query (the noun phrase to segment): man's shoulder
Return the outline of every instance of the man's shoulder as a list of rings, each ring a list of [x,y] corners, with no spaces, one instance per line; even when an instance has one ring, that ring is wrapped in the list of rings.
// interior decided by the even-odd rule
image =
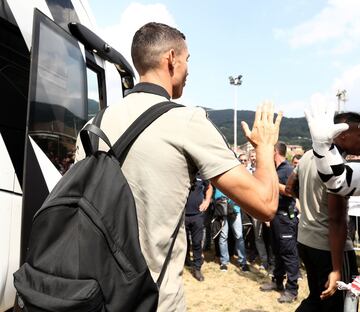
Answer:
[[[202,118],[207,118],[207,113],[205,109],[201,107],[189,106],[185,105],[183,102],[179,101],[168,100],[160,95],[142,93],[138,93],[130,94],[117,103],[110,105],[107,110],[114,112],[117,111],[135,111],[139,112],[144,111],[148,108],[159,103],[168,101],[174,103],[179,104],[184,106],[173,109],[168,113],[179,115],[182,119],[191,118],[195,116]]]
[[[304,154],[301,158],[298,164],[298,170],[300,170],[305,167],[309,166],[314,159],[314,157],[313,150],[308,150],[308,151],[304,153]]]
[[[278,169],[277,167],[278,171],[288,171],[290,169],[292,170],[293,168],[291,164],[285,159],[278,167]]]

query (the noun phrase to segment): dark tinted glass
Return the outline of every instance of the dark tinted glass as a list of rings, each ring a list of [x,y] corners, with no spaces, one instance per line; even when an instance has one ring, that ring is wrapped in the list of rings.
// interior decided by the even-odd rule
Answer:
[[[29,120],[29,133],[61,173],[65,172],[73,162],[77,134],[87,119],[87,102],[85,68],[84,58],[77,42],[65,32],[51,21],[43,17],[37,30],[38,42],[33,47],[34,56],[31,77],[31,106]]]

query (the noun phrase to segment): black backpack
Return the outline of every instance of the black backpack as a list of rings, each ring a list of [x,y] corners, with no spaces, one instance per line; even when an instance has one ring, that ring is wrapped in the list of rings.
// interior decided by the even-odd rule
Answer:
[[[95,123],[86,125],[80,135],[86,154],[86,158],[74,164],[59,181],[34,217],[25,263],[14,274],[14,284],[17,291],[17,305],[25,311],[33,312],[56,311],[76,312],[105,311],[117,312],[122,311],[156,311],[158,302],[159,290],[182,219],[181,217],[173,234],[171,245],[158,280],[154,282],[140,248],[136,208],[132,192],[121,170],[121,166],[131,145],[142,131],[156,119],[171,108],[182,106],[171,102],[164,102],[152,106],[135,121],[112,147],[106,136],[99,127],[101,114],[95,118]],[[88,131],[99,137],[109,145],[110,150],[106,152],[95,149],[89,136]]]

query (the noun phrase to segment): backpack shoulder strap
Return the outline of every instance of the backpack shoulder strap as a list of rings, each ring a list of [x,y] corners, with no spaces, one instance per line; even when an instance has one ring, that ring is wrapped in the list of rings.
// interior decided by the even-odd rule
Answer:
[[[98,146],[95,150],[95,148],[92,142],[92,138],[96,138],[96,145],[98,145],[98,140],[101,139],[107,144],[111,152],[111,144],[105,133],[98,127],[93,124],[87,124],[80,132],[80,137],[86,156],[92,155],[93,154],[98,151]],[[89,133],[91,133],[91,137],[90,138]]]
[[[85,126],[80,132],[80,137],[83,148],[87,156],[92,154],[98,150],[99,138],[101,138],[111,149],[111,145],[107,137],[103,131],[100,128],[101,121],[106,108],[104,108],[97,113],[93,120],[91,124],[90,123],[86,125]],[[89,135],[89,131],[90,133],[92,135]]]
[[[159,290],[169,263],[174,245],[180,228],[184,217],[184,209],[181,214],[180,218],[176,227],[172,235],[171,236],[172,241],[170,246],[166,257],[164,261],[163,266],[156,282],[158,288]]]
[[[102,118],[107,107],[101,109],[95,116],[93,120],[92,124],[100,128],[101,123],[102,119]],[[92,135],[91,138],[91,144],[93,148],[94,151],[97,151],[98,149],[99,143],[99,139],[96,135]]]
[[[128,151],[139,135],[152,123],[158,118],[162,115],[168,111],[173,108],[180,107],[184,106],[170,101],[164,101],[166,102],[161,102],[152,106],[140,115],[129,127],[113,145],[112,149],[115,155],[119,161],[121,165],[125,159]]]

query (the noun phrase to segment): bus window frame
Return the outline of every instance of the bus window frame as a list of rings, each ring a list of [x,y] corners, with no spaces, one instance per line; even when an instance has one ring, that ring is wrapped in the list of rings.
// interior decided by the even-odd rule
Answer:
[[[95,63],[95,60],[93,55],[90,51],[86,50],[86,67],[94,72],[97,76],[98,87],[99,97],[99,103],[100,107],[99,110],[104,109],[107,105],[106,83],[105,76],[105,71],[102,67]]]

